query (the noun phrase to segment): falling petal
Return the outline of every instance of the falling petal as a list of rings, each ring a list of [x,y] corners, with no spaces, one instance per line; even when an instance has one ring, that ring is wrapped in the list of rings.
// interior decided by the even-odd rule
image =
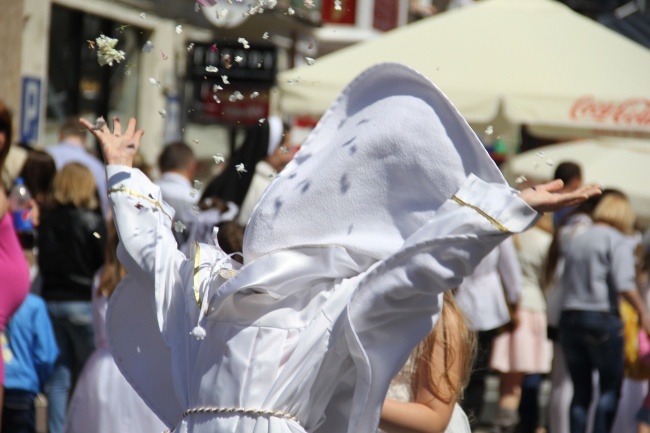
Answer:
[[[182,25],[177,25],[175,28],[176,35],[177,34],[179,35],[182,34],[183,30]]]
[[[240,56],[236,56],[235,58],[235,62],[240,63],[243,59],[244,58]]]
[[[546,163],[548,166],[552,166],[554,165],[554,161],[552,159],[548,159],[547,158]]]
[[[149,39],[144,45],[142,49],[142,51],[146,53],[150,53],[154,48],[154,45]]]
[[[244,163],[239,163],[241,164],[236,164],[235,169],[236,167],[236,170],[239,174],[247,172],[247,171],[245,168],[245,167]]]
[[[160,81],[156,80],[155,78],[151,77],[149,80],[150,84],[155,85],[159,88],[161,88],[161,84]]]
[[[199,140],[197,139],[192,139],[192,142],[195,144],[199,144]]]
[[[245,49],[249,49],[250,47],[248,41],[244,38],[238,38],[238,42],[242,44]]]
[[[193,187],[198,190],[200,190],[203,184],[202,182],[198,180],[194,180],[193,183]]]
[[[267,32],[265,32],[262,36],[263,39],[268,40],[269,38],[269,33]]]
[[[315,64],[315,59],[314,59],[310,57],[305,57],[305,59],[307,63],[307,65],[309,65],[310,66]]]
[[[193,49],[195,44],[194,43],[190,43],[187,47],[187,53],[192,52]]]
[[[310,9],[314,7],[314,1],[312,0],[304,0],[304,6],[308,9]]]
[[[222,75],[221,77],[224,84],[230,84],[227,76],[226,75]]]
[[[220,164],[225,162],[225,158],[224,158],[223,154],[218,153],[213,156],[213,159],[216,164]]]
[[[294,15],[295,13],[294,9],[291,7],[290,6],[287,10],[287,13],[290,15]]]
[[[145,12],[141,12],[143,13],[139,13],[141,14],[139,15],[141,19],[144,19],[142,20],[146,19],[146,14]]]
[[[250,98],[253,99],[254,99],[259,96],[259,92],[255,91],[251,93]]]
[[[544,156],[544,152],[542,151],[538,151],[540,152],[536,152],[535,155],[540,158],[543,158]]]
[[[173,225],[176,232],[182,233],[187,227],[180,221],[176,221]]]
[[[101,130],[106,124],[106,122],[104,118],[100,116],[96,119],[95,123],[92,128],[94,130]]]
[[[161,55],[163,60],[167,60],[168,58],[168,56],[161,50],[160,49]]]
[[[158,112],[162,119],[166,118],[166,110],[162,109],[163,110],[159,110],[159,112]]]
[[[265,118],[260,118],[258,121],[260,125],[264,123],[266,120]]]
[[[93,232],[93,236],[98,239],[101,239],[101,235],[98,233],[97,232]]]
[[[289,149],[285,146],[281,146],[280,149],[282,154],[286,154],[285,155],[290,153]]]
[[[190,197],[194,198],[197,194],[198,192],[197,190],[193,188],[190,192],[190,194],[189,192]]]
[[[218,50],[216,43],[214,44],[210,47],[211,51],[215,52],[219,51]]]
[[[516,178],[514,182],[516,183],[514,184],[521,184],[527,181],[527,178],[524,176],[520,176]]]
[[[218,72],[218,68],[214,66],[206,66],[205,70],[210,73],[214,73]]]
[[[492,125],[488,125],[485,130],[485,134],[490,135],[492,135],[494,131],[493,127]]]
[[[197,214],[199,213],[199,207],[197,206],[192,206],[192,211]]]
[[[334,9],[337,11],[341,11],[342,9],[342,4],[341,0],[335,0],[334,3]]]

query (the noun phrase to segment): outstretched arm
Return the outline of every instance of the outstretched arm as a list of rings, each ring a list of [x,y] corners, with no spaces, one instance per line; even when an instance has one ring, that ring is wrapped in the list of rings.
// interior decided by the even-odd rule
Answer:
[[[558,192],[563,188],[563,182],[559,179],[524,190],[518,196],[539,213],[550,212],[554,212],[563,208],[579,204],[590,197],[600,195],[601,191],[600,186],[596,185],[585,185],[571,192],[563,193]]]

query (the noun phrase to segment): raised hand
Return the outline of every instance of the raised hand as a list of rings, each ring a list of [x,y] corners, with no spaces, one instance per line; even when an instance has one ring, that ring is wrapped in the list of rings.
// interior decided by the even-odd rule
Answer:
[[[106,164],[112,164],[125,165],[131,167],[135,156],[139,148],[141,138],[144,133],[144,130],[136,130],[136,122],[135,118],[131,118],[128,123],[126,131],[123,134],[119,118],[113,117],[113,132],[111,133],[106,123],[102,124],[101,128],[97,128],[85,119],[80,119],[81,123],[97,138],[100,143]]]
[[[557,192],[563,188],[563,182],[559,179],[554,181],[523,190],[519,196],[522,199],[531,207],[540,213],[547,212],[553,212],[569,206],[573,206],[578,204],[593,196],[600,195],[602,191],[599,185],[585,185],[573,191],[564,193]]]

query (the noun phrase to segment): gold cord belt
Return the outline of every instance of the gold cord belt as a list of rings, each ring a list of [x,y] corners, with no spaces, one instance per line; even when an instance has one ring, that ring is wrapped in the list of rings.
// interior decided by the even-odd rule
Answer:
[[[290,414],[275,410],[259,409],[253,409],[230,407],[199,407],[195,408],[189,409],[183,413],[183,418],[196,414],[227,414],[250,415],[256,415],[271,416],[292,421],[302,427],[300,421],[295,417]],[[171,430],[172,433],[175,430]]]

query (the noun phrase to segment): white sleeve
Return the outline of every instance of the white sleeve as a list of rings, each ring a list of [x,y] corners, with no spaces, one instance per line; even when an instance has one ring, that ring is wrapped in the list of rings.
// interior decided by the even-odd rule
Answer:
[[[155,291],[155,299],[158,324],[163,335],[167,334],[167,320],[171,311],[181,315],[184,307],[175,302],[175,298],[182,297],[185,291],[182,287],[184,273],[181,268],[190,268],[194,265],[189,263],[186,258],[177,248],[177,244],[171,231],[174,210],[163,202],[160,188],[154,184],[139,170],[124,166],[107,165],[108,193],[120,242],[118,249],[118,257],[131,275],[142,285],[148,286]]]
[[[503,286],[507,301],[513,305],[518,303],[521,299],[522,287],[522,280],[521,267],[517,256],[517,252],[514,243],[512,239],[508,239],[499,245],[500,253],[499,255],[498,270]]]
[[[369,426],[376,426],[380,413],[372,409],[380,407],[391,378],[396,374],[413,347],[427,335],[434,325],[441,307],[441,295],[444,291],[458,286],[464,277],[471,274],[480,261],[494,248],[512,233],[526,230],[539,215],[504,185],[488,184],[474,176],[469,176],[465,183],[453,198],[444,203],[435,216],[424,226],[410,237],[398,252],[373,266],[359,281],[353,298],[348,308],[348,317],[353,337],[349,340],[359,342],[357,349],[352,348],[362,382],[368,383],[370,388],[363,404],[354,406],[352,419],[358,418],[361,424],[350,427],[349,432],[360,431]],[[363,365],[369,365],[365,372]]]

